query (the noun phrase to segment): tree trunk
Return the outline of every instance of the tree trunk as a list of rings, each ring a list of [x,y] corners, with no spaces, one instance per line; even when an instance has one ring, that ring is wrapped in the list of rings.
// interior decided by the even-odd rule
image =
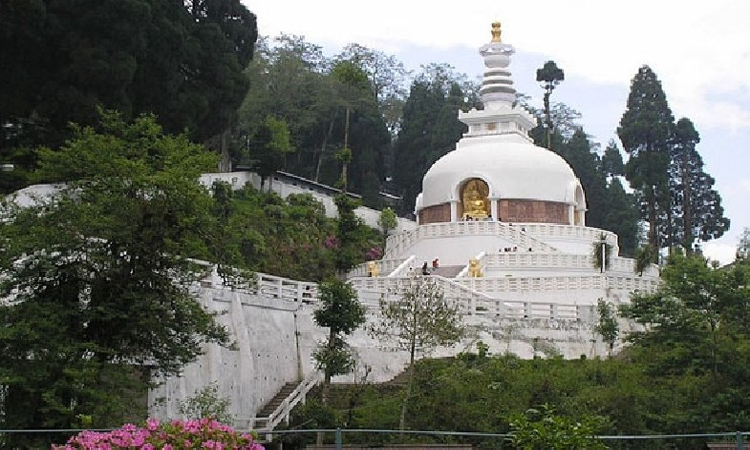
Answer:
[[[347,106],[346,111],[345,125],[344,146],[344,150],[348,151],[349,123],[350,123],[350,108],[351,107]],[[343,162],[342,173],[342,187],[344,192],[348,191],[347,190],[348,184],[347,180],[348,176],[347,172],[349,159],[345,158]]]
[[[547,149],[551,150],[551,130],[552,126],[550,114],[550,100],[551,92],[547,91],[544,95],[543,100],[546,120],[545,129],[546,129],[547,145]]]
[[[220,159],[219,164],[219,171],[224,173],[231,172],[231,157],[229,153],[228,142],[229,129],[225,129],[220,135],[219,150]]]
[[[321,149],[316,166],[316,170],[314,180],[315,182],[319,182],[320,172],[325,151],[328,141],[332,134],[335,122],[336,114],[335,112],[329,123],[328,130],[321,145]]]
[[[399,430],[405,430],[405,419],[408,402],[410,398],[411,393],[414,379],[414,371],[415,349],[415,341],[412,341],[410,351],[410,361],[408,369],[407,384],[401,410],[399,421]]]

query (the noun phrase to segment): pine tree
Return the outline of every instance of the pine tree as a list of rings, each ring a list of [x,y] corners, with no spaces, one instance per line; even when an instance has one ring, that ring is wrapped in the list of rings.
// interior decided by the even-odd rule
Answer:
[[[681,245],[688,255],[693,252],[695,240],[710,240],[721,236],[729,229],[729,219],[724,218],[720,195],[713,189],[714,179],[703,170],[703,161],[696,148],[700,138],[691,121],[685,117],[677,122],[673,137],[673,145],[670,152],[671,160],[669,172],[670,178],[669,183],[672,196],[672,221],[667,224],[672,238],[669,245]]]
[[[551,94],[560,82],[564,80],[564,71],[558,67],[554,61],[547,61],[542,68],[538,69],[536,73],[536,80],[541,83],[545,92],[543,98],[545,116],[546,132],[546,144],[548,149],[552,149],[552,138],[551,140],[553,122],[551,118],[550,109],[550,100]]]
[[[664,92],[656,75],[648,66],[642,66],[632,81],[627,104],[627,108],[621,119],[617,132],[625,150],[630,156],[625,168],[625,175],[641,201],[641,215],[649,224],[649,244],[656,249],[660,248],[658,228],[665,211],[669,211],[668,181],[669,151],[669,142],[674,120]]]

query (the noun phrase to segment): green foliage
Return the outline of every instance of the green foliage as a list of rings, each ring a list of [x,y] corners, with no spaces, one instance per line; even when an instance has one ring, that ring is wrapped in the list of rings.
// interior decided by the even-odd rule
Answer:
[[[669,143],[674,120],[661,84],[649,66],[642,66],[632,81],[627,103],[627,108],[621,119],[617,132],[626,153],[630,156],[625,167],[625,175],[631,186],[637,193],[642,204],[642,217],[649,223],[649,244],[654,248],[660,248],[658,231],[660,213],[669,209],[669,198],[664,194],[668,191]]]
[[[396,213],[389,207],[385,207],[381,212],[378,221],[378,225],[380,226],[381,230],[386,237],[391,230],[395,229],[398,225],[398,219]]]
[[[583,449],[596,450],[608,448],[603,442],[596,438],[596,435],[602,427],[603,421],[601,417],[591,416],[584,416],[578,420],[554,414],[554,409],[544,404],[540,410],[534,409],[527,410],[525,414],[515,414],[509,419],[512,430],[512,436],[511,441],[514,447],[521,450],[574,450]]]
[[[553,91],[564,78],[564,71],[558,67],[554,61],[547,61],[542,68],[538,69],[536,73],[536,81],[540,82],[544,92],[543,98],[547,139],[546,142],[547,149],[552,149],[552,143],[551,136],[553,123],[551,119],[550,108],[550,98]]]
[[[671,197],[671,209],[663,231],[665,244],[669,246],[681,246],[684,252],[691,254],[697,241],[705,241],[721,237],[729,229],[730,221],[725,218],[720,195],[713,188],[715,180],[705,172],[702,159],[696,148],[700,138],[691,121],[682,117],[675,125],[670,152],[669,186]]]
[[[750,228],[745,227],[740,238],[737,248],[735,259],[735,261],[740,262],[747,262],[750,255]]]
[[[399,213],[408,214],[413,213],[416,197],[421,190],[422,177],[436,160],[453,149],[456,143],[466,131],[466,126],[457,119],[457,111],[475,106],[475,102],[470,94],[474,86],[465,81],[465,75],[456,74],[452,67],[443,65],[431,65],[423,68],[411,86],[410,92],[403,109],[403,117],[394,148],[394,178],[400,189],[403,199]]]
[[[219,396],[218,382],[214,381],[200,389],[195,391],[193,395],[180,402],[178,409],[180,414],[186,419],[195,419],[212,418],[223,423],[230,423],[234,420],[233,416],[229,413],[230,401],[228,398]]]
[[[658,254],[654,251],[650,245],[644,245],[639,248],[636,253],[635,258],[635,265],[634,269],[637,274],[641,277],[643,273],[648,267],[650,265],[657,262]]]
[[[458,342],[465,332],[460,325],[458,306],[446,300],[437,283],[428,277],[414,277],[391,298],[381,297],[380,302],[380,316],[369,330],[373,337],[390,340],[400,349],[410,351],[410,365],[414,362],[416,354],[430,351],[438,346],[452,345]]]
[[[5,220],[0,230],[0,298],[11,299],[0,304],[0,382],[6,389],[2,398],[2,428],[68,428],[77,423],[77,415],[91,415],[95,427],[113,426],[123,419],[124,398],[138,398],[156,376],[174,374],[200,354],[204,343],[230,344],[228,334],[196,300],[191,286],[203,276],[203,269],[187,258],[207,255],[206,237],[213,231],[210,195],[197,181],[199,173],[215,163],[215,157],[183,136],[165,136],[153,117],[144,116],[129,124],[113,113],[102,116],[103,133],[90,128],[76,128],[76,136],[57,152],[41,149],[39,175],[47,180],[67,180],[53,197],[26,208],[6,204],[3,211]]]
[[[602,299],[598,299],[597,306],[598,322],[594,330],[601,336],[604,342],[608,345],[610,354],[618,337],[619,331],[619,326],[617,320],[616,312],[611,304]]]
[[[598,240],[592,244],[592,256],[594,263],[594,267],[604,272],[610,267],[611,261],[612,245],[606,242],[606,235],[602,234]]]
[[[261,191],[267,178],[283,167],[285,155],[294,151],[291,141],[288,126],[283,120],[279,120],[272,116],[268,116],[262,124],[256,129],[249,142],[249,147],[248,152],[251,164],[256,172],[261,176]]]
[[[406,412],[414,379],[414,364],[417,353],[428,352],[439,346],[449,346],[459,342],[465,331],[461,325],[457,304],[448,302],[436,282],[429,277],[414,277],[396,293],[394,299],[381,297],[379,317],[368,331],[373,337],[394,342],[397,348],[409,352],[409,376],[402,406],[399,428],[404,429]]]
[[[616,142],[614,140],[610,140],[602,157],[602,162],[603,170],[607,176],[611,177],[616,176],[624,175],[624,165],[622,156]]]
[[[13,0],[0,4],[0,44],[5,50],[0,57],[0,65],[5,68],[0,78],[0,146],[8,147],[45,145],[57,149],[71,134],[67,124],[95,125],[99,118],[97,106],[119,110],[129,119],[143,113],[154,113],[168,132],[178,133],[188,129],[191,138],[202,142],[226,129],[248,86],[242,71],[252,57],[257,34],[256,17],[238,0],[219,0],[208,2],[167,2],[159,0],[125,0],[111,4],[87,0],[80,2],[52,2]]]
[[[246,97],[239,112],[239,123],[233,140],[241,147],[260,125],[261,119],[270,114],[288,123],[291,144],[297,151],[294,157],[286,155],[284,170],[328,185],[336,185],[341,179],[341,164],[336,161],[336,150],[343,148],[351,148],[351,159],[347,164],[346,189],[361,195],[365,204],[379,206],[379,188],[386,175],[386,162],[390,149],[390,135],[385,117],[385,105],[378,101],[378,94],[398,91],[394,86],[384,87],[387,68],[381,66],[376,55],[368,53],[363,47],[347,47],[343,53],[332,58],[325,57],[319,46],[305,42],[303,38],[282,35],[272,42],[260,41],[258,56],[247,69],[253,89]]]

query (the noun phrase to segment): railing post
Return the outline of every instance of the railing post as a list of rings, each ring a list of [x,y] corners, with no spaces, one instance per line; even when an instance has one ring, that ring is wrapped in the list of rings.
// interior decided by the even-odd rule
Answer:
[[[335,431],[335,450],[342,450],[343,446],[342,441],[342,435],[341,428],[337,427]]]
[[[737,431],[736,436],[737,449],[740,450],[744,450],[743,433],[739,431]]]

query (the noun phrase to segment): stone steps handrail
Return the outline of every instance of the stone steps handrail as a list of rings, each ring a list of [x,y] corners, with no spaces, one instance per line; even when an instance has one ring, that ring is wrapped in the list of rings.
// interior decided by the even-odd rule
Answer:
[[[250,428],[260,432],[267,432],[271,431],[283,421],[287,421],[294,407],[301,402],[304,402],[309,391],[319,383],[323,378],[323,374],[317,370],[310,373],[268,417],[259,417],[255,418]]]
[[[460,222],[445,222],[420,225],[416,229],[393,234],[387,237],[385,258],[393,258],[404,253],[419,240],[432,237],[442,237],[466,235],[474,235],[495,236],[503,238],[526,250],[531,247],[533,251],[557,252],[556,248],[538,239],[523,226],[499,221],[464,221]]]

